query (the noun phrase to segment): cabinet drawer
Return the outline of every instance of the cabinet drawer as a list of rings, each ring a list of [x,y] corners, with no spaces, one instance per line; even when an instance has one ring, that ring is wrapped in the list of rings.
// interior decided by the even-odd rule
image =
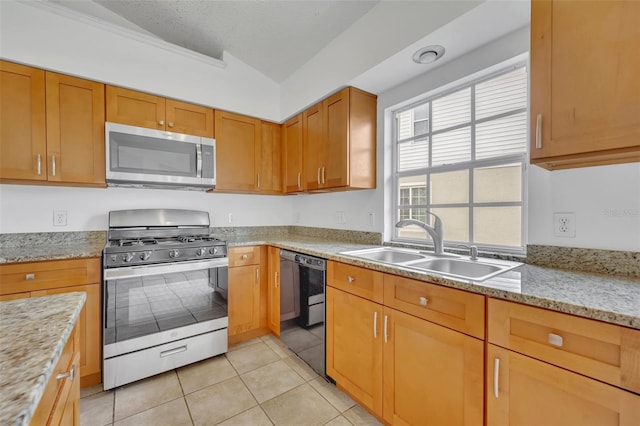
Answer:
[[[70,335],[57,363],[47,383],[30,424],[37,425],[41,425],[48,424],[48,421],[52,415],[64,386],[68,382],[72,382],[78,380],[78,363],[79,355],[77,351],[78,335],[77,336],[78,327],[76,326]],[[73,377],[69,377],[57,379],[57,376],[71,371],[73,369]]]
[[[485,334],[484,329],[484,296],[411,279],[385,274],[384,279],[384,304],[402,311],[478,338],[483,339]]]
[[[21,263],[5,265],[0,265],[0,295],[64,287],[94,283],[99,283],[101,279],[101,262],[99,258],[85,259],[61,260],[52,261]]]
[[[229,267],[234,267],[250,265],[260,265],[260,246],[251,246],[249,247],[235,247],[229,248],[228,254],[229,260]]]
[[[355,295],[368,299],[377,303],[382,303],[383,299],[383,275],[381,272],[336,262],[330,261],[327,265],[327,285],[334,287]]]
[[[640,394],[640,330],[636,330],[547,310],[489,298],[488,307],[488,338],[489,342],[594,378]]]

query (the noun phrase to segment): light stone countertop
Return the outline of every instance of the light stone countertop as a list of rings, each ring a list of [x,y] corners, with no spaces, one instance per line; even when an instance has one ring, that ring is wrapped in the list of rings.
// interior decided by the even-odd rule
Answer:
[[[225,232],[216,235],[227,242],[230,247],[248,245],[270,245],[393,274],[504,299],[634,328],[640,330],[640,279],[626,276],[566,270],[557,268],[526,264],[513,270],[482,282],[464,281],[377,262],[359,259],[339,254],[345,251],[374,247],[374,245],[358,244],[324,238],[320,235],[303,236],[294,234],[254,233],[245,234]],[[33,249],[18,247],[0,247],[0,264],[9,263],[73,258],[78,257],[100,257],[105,240],[97,232],[92,240],[79,242],[72,238],[68,244],[58,245],[36,244]],[[624,261],[628,264],[620,270],[640,271],[640,263],[635,256],[626,256]],[[607,263],[605,255],[599,262]]]
[[[258,245],[271,245],[286,249],[418,280],[440,284],[449,287],[473,292],[501,299],[513,301],[619,325],[640,329],[640,279],[620,276],[573,271],[525,264],[515,269],[481,282],[465,281],[368,260],[360,259],[340,254],[340,252],[375,247],[369,245],[353,244],[309,237],[299,237],[290,235],[285,237],[253,236],[227,239],[229,246]]]
[[[41,398],[45,387],[51,376],[76,322],[86,299],[86,292],[74,292],[63,294],[0,302],[0,425],[28,425]]]

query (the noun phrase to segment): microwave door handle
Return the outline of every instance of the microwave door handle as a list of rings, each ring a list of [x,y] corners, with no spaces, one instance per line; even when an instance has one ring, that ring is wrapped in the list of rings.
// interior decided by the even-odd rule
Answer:
[[[201,179],[202,175],[202,148],[201,144],[196,144],[196,177]]]

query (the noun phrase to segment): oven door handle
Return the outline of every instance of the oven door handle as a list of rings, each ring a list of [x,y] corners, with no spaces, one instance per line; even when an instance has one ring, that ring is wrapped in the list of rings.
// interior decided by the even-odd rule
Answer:
[[[108,269],[104,269],[104,280],[131,278],[136,277],[165,274],[177,272],[184,272],[204,269],[228,267],[228,257],[218,258],[201,261],[188,261],[171,263],[114,268]]]

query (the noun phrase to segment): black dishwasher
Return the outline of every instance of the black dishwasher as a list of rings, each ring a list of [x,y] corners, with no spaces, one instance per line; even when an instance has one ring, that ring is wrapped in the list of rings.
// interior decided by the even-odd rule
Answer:
[[[326,260],[316,257],[285,250],[280,250],[280,301],[281,339],[287,346],[321,375],[325,375],[325,333],[324,329],[325,307]]]

